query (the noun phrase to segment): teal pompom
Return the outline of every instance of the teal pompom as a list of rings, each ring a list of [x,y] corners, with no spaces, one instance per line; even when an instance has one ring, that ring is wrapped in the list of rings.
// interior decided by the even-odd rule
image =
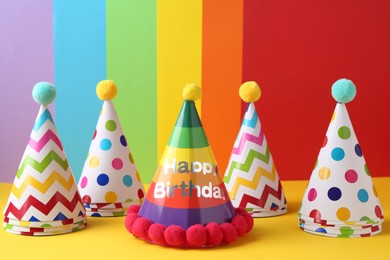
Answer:
[[[355,98],[356,94],[356,88],[354,84],[351,80],[347,79],[338,79],[332,86],[332,95],[335,100],[340,103],[347,103],[351,101]]]
[[[32,92],[33,99],[38,103],[43,105],[46,106],[53,102],[56,96],[56,90],[53,84],[52,84],[48,82],[39,82],[35,84],[35,85]]]

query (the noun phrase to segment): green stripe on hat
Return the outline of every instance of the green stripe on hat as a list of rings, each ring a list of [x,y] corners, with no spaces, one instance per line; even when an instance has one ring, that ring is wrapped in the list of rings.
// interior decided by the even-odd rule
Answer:
[[[202,127],[202,125],[198,114],[195,106],[195,102],[191,100],[184,100],[181,110],[175,125],[177,127]]]
[[[203,127],[180,127],[176,126],[173,131],[171,137],[169,141],[168,146],[179,148],[200,148],[207,147],[209,146]]]

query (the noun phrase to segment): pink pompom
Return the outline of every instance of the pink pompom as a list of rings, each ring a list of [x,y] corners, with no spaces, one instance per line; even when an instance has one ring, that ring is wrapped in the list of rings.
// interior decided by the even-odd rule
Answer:
[[[203,225],[199,224],[197,224],[189,227],[186,232],[186,236],[188,245],[192,247],[200,247],[205,245],[207,240],[207,233],[206,229]]]
[[[237,215],[232,219],[231,223],[235,228],[237,231],[238,236],[243,236],[246,232],[247,234],[248,229],[248,225],[246,219],[241,215]]]
[[[243,216],[245,219],[247,223],[247,231],[245,232],[250,232],[248,231],[252,230],[252,229],[254,225],[254,220],[252,216],[247,212],[246,211],[242,214],[240,215]]]
[[[185,245],[186,243],[186,231],[181,227],[176,225],[172,225],[168,227],[167,227],[164,233],[164,238],[168,245],[176,247],[181,247]]]
[[[135,213],[131,213],[127,214],[127,215],[125,219],[125,226],[127,230],[131,233],[132,233],[132,227],[135,221],[138,217],[139,216]]]
[[[228,243],[230,243],[234,241],[238,238],[238,234],[236,228],[230,223],[224,223],[220,225],[224,237],[223,238],[223,242]]]
[[[129,207],[127,212],[128,214],[130,213],[134,213],[138,214],[138,213],[140,209],[140,205],[133,205]]]
[[[145,218],[142,217],[135,220],[132,227],[132,233],[136,236],[140,238],[145,240],[149,240],[148,233],[148,231],[152,223],[151,221]]]
[[[163,225],[158,223],[154,223],[156,224],[152,224],[149,229],[148,234],[149,237],[153,243],[161,245],[166,245],[166,242],[164,237],[164,233],[166,229],[167,228]]]
[[[221,244],[223,237],[223,233],[221,228],[220,225],[214,222],[209,222],[211,223],[207,224],[205,228],[207,232],[207,240],[206,244],[212,246],[216,246],[220,244]]]

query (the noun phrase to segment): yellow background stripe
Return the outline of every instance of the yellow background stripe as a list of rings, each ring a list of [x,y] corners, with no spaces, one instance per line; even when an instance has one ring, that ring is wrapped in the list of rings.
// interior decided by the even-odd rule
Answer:
[[[161,158],[164,149],[167,144],[183,102],[182,91],[185,84],[193,82],[201,85],[201,65],[202,23],[202,0],[189,1],[175,0],[159,0],[157,3],[157,84],[158,88],[157,93],[157,116],[158,120],[157,124],[158,130],[157,140],[158,144],[158,158]],[[199,100],[197,106],[199,115],[201,113]]]

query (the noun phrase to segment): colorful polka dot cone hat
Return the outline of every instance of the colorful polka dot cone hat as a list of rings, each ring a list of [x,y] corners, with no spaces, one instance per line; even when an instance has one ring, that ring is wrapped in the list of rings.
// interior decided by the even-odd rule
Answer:
[[[137,205],[141,204],[145,192],[131,152],[128,145],[114,106],[111,100],[117,95],[117,88],[114,82],[110,80],[103,80],[97,84],[96,92],[99,98],[104,101],[94,134],[79,182],[79,188],[88,216],[97,217],[123,216],[127,214],[128,207],[131,205]]]
[[[353,99],[356,94],[356,88],[352,81],[345,79],[340,79],[332,85],[332,95],[338,103],[337,104],[316,163],[304,195],[298,215],[300,228],[309,233],[332,237],[343,237],[350,238],[371,236],[381,232],[384,219],[383,211],[368,168],[348,114],[345,104]]]
[[[27,145],[14,180],[9,198],[4,211],[4,220],[3,227],[8,232],[23,235],[38,236],[62,234],[83,229],[87,224],[86,214],[71,168],[69,164],[59,137],[51,114],[47,106],[55,99],[56,93],[56,89],[51,83],[45,82],[38,82],[33,89],[33,99],[41,105],[36,119]]]
[[[224,181],[228,192],[234,206],[244,208],[254,217],[265,217],[274,216],[286,213],[287,209],[285,195],[269,148],[265,137],[263,128],[261,124],[254,104],[261,96],[261,90],[256,82],[250,81],[242,84],[239,91],[242,99],[248,104],[240,130],[234,144],[230,159],[225,174]]]
[[[232,205],[221,176],[218,172],[218,168],[195,106],[195,100],[201,98],[201,88],[195,84],[187,84],[183,92],[184,102],[167,146],[158,166],[143,203],[141,207],[131,206],[125,222],[127,230],[139,238],[155,244],[174,247],[203,247],[214,246],[232,242],[241,236],[250,231],[253,225],[253,218],[243,209],[235,209]]]

